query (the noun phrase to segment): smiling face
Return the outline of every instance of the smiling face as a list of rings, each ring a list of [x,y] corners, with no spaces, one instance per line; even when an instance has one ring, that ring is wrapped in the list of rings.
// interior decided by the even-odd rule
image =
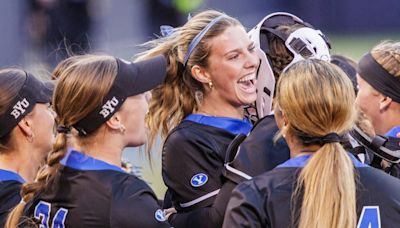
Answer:
[[[213,88],[209,92],[208,97],[212,97],[214,102],[219,102],[221,107],[228,105],[235,107],[240,107],[243,105],[249,104],[255,101],[257,96],[255,84],[256,82],[256,72],[259,64],[259,60],[255,52],[255,48],[254,44],[249,38],[242,26],[230,26],[220,35],[214,38],[210,42],[210,54],[208,60],[208,66],[205,71],[207,76],[213,84]]]

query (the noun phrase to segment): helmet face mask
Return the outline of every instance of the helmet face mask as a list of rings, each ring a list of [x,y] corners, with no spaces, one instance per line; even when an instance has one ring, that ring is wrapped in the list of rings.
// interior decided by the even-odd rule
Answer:
[[[270,60],[268,59],[267,55],[270,51],[266,33],[270,33],[281,39],[287,48],[292,54],[294,58],[285,68],[286,68],[294,63],[307,58],[317,58],[329,61],[330,57],[329,53],[330,45],[326,38],[321,31],[315,29],[309,24],[303,21],[296,16],[285,12],[276,12],[268,15],[257,24],[253,29],[248,32],[249,37],[255,44],[260,61],[260,65],[258,70],[256,87],[257,89],[257,98],[253,107],[256,109],[249,114],[254,119],[260,119],[265,116],[271,114],[272,108],[272,102],[274,95],[275,83],[275,79]],[[305,27],[300,28],[289,34],[286,34],[276,29],[279,25],[286,25],[291,26],[297,24],[303,25]]]
[[[358,127],[354,126],[350,134],[353,138],[355,140],[370,151],[373,152],[374,156],[377,156],[391,163],[395,163],[400,164],[400,150],[399,139],[395,138],[377,135],[374,137],[370,137],[365,133]]]
[[[325,60],[326,61],[330,61],[330,57],[329,48],[328,44],[325,42],[324,36],[321,31],[306,27],[300,28],[295,31],[291,33],[285,42],[285,46],[291,51],[294,56],[293,60],[289,64],[286,68],[299,61],[310,58],[317,59]]]

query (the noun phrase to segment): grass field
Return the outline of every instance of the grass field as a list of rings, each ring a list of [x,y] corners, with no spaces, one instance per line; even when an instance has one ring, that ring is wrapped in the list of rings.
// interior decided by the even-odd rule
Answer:
[[[361,56],[368,51],[374,46],[384,40],[400,41],[400,33],[392,34],[383,34],[351,35],[337,35],[339,34],[328,35],[332,45],[332,53],[337,54],[341,54],[351,58],[358,61]]]

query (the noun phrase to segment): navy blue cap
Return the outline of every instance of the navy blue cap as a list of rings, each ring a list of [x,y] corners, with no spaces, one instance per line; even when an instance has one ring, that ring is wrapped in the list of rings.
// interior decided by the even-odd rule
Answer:
[[[32,75],[25,72],[26,76],[25,82],[12,102],[10,106],[7,111],[0,116],[0,138],[8,134],[20,121],[24,117],[33,110],[36,103],[51,103],[52,94],[54,87],[54,83],[50,82],[42,82],[37,79]]]
[[[126,98],[143,93],[152,89],[163,82],[166,75],[167,65],[167,61],[163,54],[150,59],[134,63],[116,58],[118,69],[117,75],[110,90],[101,104],[85,117],[72,126],[82,135],[86,135],[96,130],[112,116],[122,105],[126,99]]]

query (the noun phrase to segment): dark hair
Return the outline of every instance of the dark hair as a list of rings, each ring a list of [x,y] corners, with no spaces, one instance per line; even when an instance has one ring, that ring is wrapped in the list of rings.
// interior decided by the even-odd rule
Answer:
[[[356,74],[357,76],[356,66],[357,68],[357,63],[353,60],[343,55],[335,54],[336,55],[331,55],[331,63],[335,64],[337,66],[342,70],[344,71],[351,81],[355,92],[356,93],[358,92]]]
[[[0,72],[0,115],[4,114],[9,108],[12,102],[17,95],[24,83],[26,78],[26,73],[22,70],[14,68],[9,68],[7,69],[1,69]],[[10,149],[10,145],[8,145],[11,137],[11,132],[6,135],[0,138],[0,153],[6,151]]]

